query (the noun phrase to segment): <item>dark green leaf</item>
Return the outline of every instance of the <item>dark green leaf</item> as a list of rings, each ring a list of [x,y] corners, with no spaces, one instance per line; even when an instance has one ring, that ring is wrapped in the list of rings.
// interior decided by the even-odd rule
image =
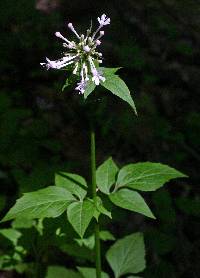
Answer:
[[[123,167],[119,172],[117,180],[117,187],[124,187],[124,186],[143,191],[152,191],[156,190],[162,186],[167,182],[172,179],[178,178],[181,177],[187,177],[184,174],[166,165],[165,165],[158,163],[146,162],[141,163],[131,164],[130,164]]]
[[[127,189],[122,189],[118,191],[109,195],[110,200],[117,206],[118,206],[125,209],[139,213],[151,218],[154,218],[155,220],[155,217],[140,194],[135,191]]]
[[[65,267],[59,266],[49,266],[47,270],[47,273],[46,278],[62,278],[60,277],[65,278],[81,278],[81,275],[77,272],[73,270],[67,269]]]
[[[107,216],[112,219],[112,217],[111,212],[106,209],[103,205],[103,203],[100,197],[98,195],[96,198],[96,208],[94,212],[94,216],[98,222],[98,219],[101,213],[102,214],[103,214]]]
[[[84,99],[86,99],[94,90],[96,86],[92,80],[89,80],[87,84],[87,86],[84,93]]]
[[[57,217],[63,213],[71,202],[75,200],[75,199],[70,192],[63,188],[54,186],[49,186],[49,187],[34,192],[26,193],[19,199],[17,201],[15,205],[11,208],[2,221],[7,221],[19,217],[27,218],[31,219],[36,218]]]
[[[137,111],[133,100],[131,96],[130,92],[127,86],[123,80],[118,76],[114,74],[108,74],[110,75],[104,77],[106,78],[105,82],[101,82],[101,85],[123,100],[129,104],[133,109],[136,115],[137,115]]]
[[[66,189],[70,192],[75,195],[81,200],[83,200],[85,197],[87,193],[87,191],[82,188],[87,188],[87,184],[84,178],[78,175],[70,173],[62,172],[60,172],[55,175],[55,182],[56,186],[58,186],[62,187]]]
[[[96,269],[94,268],[81,267],[77,267],[77,268],[81,274],[82,274],[84,278],[95,278],[96,276]],[[101,278],[109,278],[108,274],[104,273],[106,272],[101,272]]]
[[[143,271],[145,267],[145,250],[143,236],[141,233],[136,233],[127,236],[122,239],[118,240],[108,251],[106,255],[107,260],[109,264],[114,272],[115,276],[115,278],[119,278],[121,275],[128,274],[134,274]]]
[[[81,238],[83,237],[86,230],[94,214],[95,207],[93,202],[89,200],[85,200],[83,201],[75,202],[70,205],[69,206],[67,210],[68,219],[71,224],[76,232],[78,233]]]
[[[102,164],[98,167],[96,173],[97,185],[100,190],[101,191],[106,194],[110,194],[110,190],[111,186],[115,183],[116,177],[117,174],[119,170],[117,166],[114,162],[111,157],[108,159]]]

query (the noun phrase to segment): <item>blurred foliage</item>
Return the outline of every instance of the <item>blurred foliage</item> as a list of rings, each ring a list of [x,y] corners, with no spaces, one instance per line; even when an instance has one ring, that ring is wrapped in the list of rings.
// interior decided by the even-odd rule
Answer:
[[[193,0],[142,0],[82,1],[2,0],[0,4],[1,39],[0,44],[0,78],[1,82],[0,105],[0,180],[1,184],[0,197],[0,212],[2,217],[13,204],[15,199],[25,192],[41,188],[54,183],[54,173],[58,171],[66,171],[77,172],[88,177],[88,131],[87,116],[92,113],[97,123],[97,159],[99,164],[111,154],[120,165],[130,162],[150,160],[169,164],[191,176],[187,184],[181,181],[173,182],[165,189],[151,195],[157,221],[145,220],[142,216],[127,217],[126,212],[121,211],[114,213],[114,224],[110,227],[116,238],[140,230],[145,232],[145,238],[147,249],[147,268],[143,277],[198,277],[200,254],[200,231],[199,227],[200,205],[199,199],[200,125],[199,98],[199,44],[200,40],[199,29],[199,3]],[[106,33],[102,47],[106,66],[124,66],[119,72],[132,90],[139,115],[136,119],[128,106],[106,92],[98,92],[95,96],[91,96],[86,104],[71,89],[61,92],[62,85],[67,76],[61,72],[46,72],[38,66],[45,56],[57,58],[62,50],[53,33],[58,30],[68,35],[65,23],[73,21],[78,30],[84,30],[91,18],[95,18],[104,11],[112,18],[112,24]],[[15,240],[11,237],[5,239],[5,233],[0,232],[0,268],[5,269],[8,264],[15,271],[3,275],[15,276],[15,272],[21,273],[25,271],[29,277],[33,264],[44,271],[47,265],[61,265],[73,268],[86,262],[90,265],[93,258],[90,250],[70,240],[72,231],[67,227],[64,216],[51,223],[46,219],[41,228],[41,223],[15,223],[12,228],[2,224],[1,230],[12,229]],[[102,217],[102,227],[108,223]],[[79,253],[79,259],[72,258]],[[39,253],[38,246],[42,246]],[[88,105],[92,106],[89,112]]]

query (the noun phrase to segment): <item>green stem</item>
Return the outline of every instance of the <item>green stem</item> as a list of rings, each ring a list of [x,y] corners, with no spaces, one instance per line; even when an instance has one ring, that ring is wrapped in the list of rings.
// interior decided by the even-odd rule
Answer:
[[[92,193],[93,199],[96,206],[96,195],[97,197],[96,190],[96,159],[95,140],[95,133],[93,129],[91,129],[91,167],[92,185]],[[99,224],[97,221],[95,224],[95,252],[96,270],[96,278],[101,278],[101,256],[100,243],[99,228]]]

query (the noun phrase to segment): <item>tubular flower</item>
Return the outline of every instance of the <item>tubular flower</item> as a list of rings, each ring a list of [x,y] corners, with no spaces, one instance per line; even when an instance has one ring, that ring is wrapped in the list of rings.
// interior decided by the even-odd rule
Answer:
[[[60,32],[56,32],[55,36],[63,40],[64,42],[62,47],[67,48],[67,52],[64,52],[64,57],[53,61],[47,58],[45,63],[39,63],[47,69],[57,69],[66,68],[70,65],[72,68],[72,73],[80,77],[80,79],[75,89],[80,93],[78,94],[84,94],[88,81],[90,80],[96,84],[94,85],[99,85],[100,81],[104,82],[105,78],[99,70],[98,67],[99,63],[102,63],[102,54],[95,49],[101,44],[100,40],[104,35],[104,30],[100,30],[106,25],[110,24],[110,19],[104,13],[102,16],[97,18],[99,25],[97,29],[93,34],[90,26],[85,35],[83,34],[79,35],[75,29],[72,23],[68,23],[68,28],[73,32],[75,36],[77,41],[71,41],[64,37]]]

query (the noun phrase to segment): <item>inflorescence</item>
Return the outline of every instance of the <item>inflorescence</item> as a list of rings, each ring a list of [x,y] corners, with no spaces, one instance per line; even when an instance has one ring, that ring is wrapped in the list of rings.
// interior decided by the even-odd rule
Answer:
[[[78,40],[77,42],[68,40],[59,32],[55,33],[56,37],[61,38],[64,42],[62,47],[67,48],[67,52],[64,52],[64,57],[58,60],[52,61],[46,57],[46,63],[42,63],[40,64],[48,69],[59,69],[64,68],[70,65],[74,66],[73,67],[73,74],[77,75],[81,78],[76,87],[75,90],[79,91],[80,95],[84,93],[88,82],[90,79],[96,84],[94,85],[99,85],[101,80],[103,83],[106,79],[98,69],[98,65],[102,62],[102,53],[97,52],[96,48],[101,44],[101,39],[104,35],[103,27],[110,24],[110,19],[104,14],[100,17],[98,17],[99,26],[96,31],[92,35],[92,28],[88,29],[85,36],[84,34],[79,35],[74,28],[72,23],[68,23],[68,28],[74,33]]]

